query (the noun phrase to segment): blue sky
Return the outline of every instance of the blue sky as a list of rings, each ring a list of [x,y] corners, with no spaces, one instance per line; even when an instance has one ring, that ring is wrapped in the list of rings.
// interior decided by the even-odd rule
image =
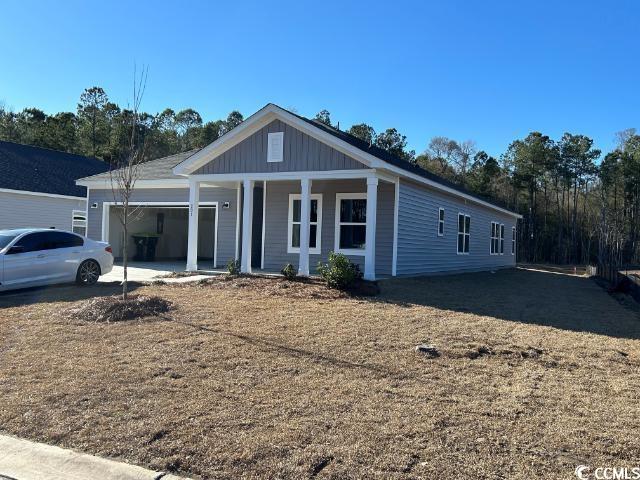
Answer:
[[[474,139],[480,148],[499,156],[511,141],[537,129],[557,139],[566,131],[590,135],[603,150],[612,149],[614,133],[622,129],[640,126],[640,3],[636,1],[521,1],[356,2],[340,1],[242,2],[119,2],[9,0],[3,3],[0,25],[0,102],[16,110],[35,105],[49,113],[74,110],[83,88],[99,84],[120,106],[130,102],[134,63],[149,65],[149,78],[143,108],[152,114],[165,108],[196,108],[206,121],[223,117],[234,108],[247,116],[270,101],[309,117],[326,107],[343,129],[354,123],[367,122],[379,131],[393,126],[407,136],[410,147],[421,153],[432,136],[443,135],[459,140]]]

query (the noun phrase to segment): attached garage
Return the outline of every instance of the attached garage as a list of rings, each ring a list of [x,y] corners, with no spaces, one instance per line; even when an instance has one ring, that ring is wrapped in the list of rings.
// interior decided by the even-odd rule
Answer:
[[[128,233],[127,244],[129,260],[133,259],[136,252],[136,246],[133,237],[137,235],[150,235],[157,236],[157,243],[155,257],[156,262],[181,261],[186,262],[188,243],[188,225],[189,209],[187,203],[176,202],[171,204],[153,203],[140,203],[130,206],[131,213],[128,222]],[[201,269],[212,269],[217,267],[217,244],[218,218],[217,201],[200,204],[198,219],[199,223],[198,261]],[[103,213],[103,222],[104,236],[112,246],[115,258],[120,260],[123,256],[125,238],[121,219],[123,210],[121,206],[105,203]]]

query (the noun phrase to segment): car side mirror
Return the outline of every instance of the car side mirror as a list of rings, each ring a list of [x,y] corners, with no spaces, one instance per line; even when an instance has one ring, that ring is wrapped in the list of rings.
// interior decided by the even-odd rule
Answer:
[[[24,246],[20,245],[13,245],[7,252],[7,254],[14,254],[23,253],[25,250]]]

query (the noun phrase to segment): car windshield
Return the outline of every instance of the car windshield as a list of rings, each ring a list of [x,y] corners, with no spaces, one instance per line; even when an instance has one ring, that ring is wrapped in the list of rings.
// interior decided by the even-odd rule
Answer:
[[[0,250],[1,250],[7,246],[12,240],[16,238],[17,235],[10,235],[0,234]]]

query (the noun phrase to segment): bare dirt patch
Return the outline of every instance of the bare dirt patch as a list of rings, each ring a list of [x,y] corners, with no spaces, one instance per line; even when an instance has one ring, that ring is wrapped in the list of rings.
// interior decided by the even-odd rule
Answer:
[[[0,429],[16,435],[100,455],[119,458],[157,470],[168,469],[205,478],[572,478],[576,465],[637,465],[640,449],[637,439],[640,414],[640,319],[587,278],[516,270],[487,273],[382,282],[382,295],[369,299],[344,296],[312,298],[313,284],[281,287],[277,281],[239,279],[200,284],[139,287],[138,294],[162,296],[177,305],[169,320],[140,322],[91,323],[69,320],[59,313],[73,303],[68,293],[31,295],[26,305],[0,296]],[[414,348],[421,344],[433,345],[440,354],[431,359]]]

